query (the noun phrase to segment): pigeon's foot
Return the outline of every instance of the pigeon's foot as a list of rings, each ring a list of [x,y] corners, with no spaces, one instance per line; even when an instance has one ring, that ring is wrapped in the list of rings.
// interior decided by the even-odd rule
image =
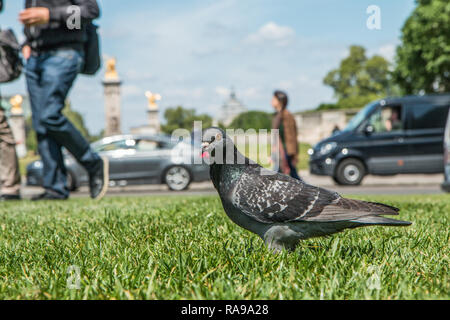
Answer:
[[[286,225],[282,226],[274,226],[268,229],[265,233],[263,237],[264,241],[270,250],[271,249],[275,253],[279,253],[285,250],[292,252],[295,251],[300,239],[300,235],[287,226]]]
[[[277,241],[267,242],[266,240],[266,244],[269,249],[275,254],[280,254],[284,250],[291,252],[295,251],[296,246],[287,245],[282,243],[276,242]]]

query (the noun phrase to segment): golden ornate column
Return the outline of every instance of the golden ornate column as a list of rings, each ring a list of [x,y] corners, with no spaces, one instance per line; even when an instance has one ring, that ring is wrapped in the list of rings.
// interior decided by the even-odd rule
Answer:
[[[158,100],[159,102],[162,98],[160,94],[156,94],[149,91],[148,90],[145,94],[148,100],[148,119],[149,125],[148,123],[149,132],[153,134],[155,134],[159,133],[161,129],[160,125],[159,114],[159,109],[157,103]]]
[[[11,107],[9,120],[9,124],[11,128],[16,144],[17,154],[19,158],[23,158],[27,156],[26,139],[26,133],[25,118],[24,113],[22,108],[23,98],[21,95],[14,95],[10,100]]]
[[[117,135],[121,134],[121,92],[120,88],[122,83],[118,75],[116,68],[116,59],[112,58],[106,61],[106,70],[105,75],[103,81],[104,90],[105,108],[105,136]]]

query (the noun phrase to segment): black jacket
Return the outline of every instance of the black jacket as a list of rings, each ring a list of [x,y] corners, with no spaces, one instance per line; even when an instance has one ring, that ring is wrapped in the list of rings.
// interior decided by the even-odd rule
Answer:
[[[50,13],[50,22],[46,25],[25,28],[26,44],[31,46],[32,50],[36,52],[65,47],[82,50],[85,40],[85,29],[86,23],[100,16],[100,10],[96,0],[26,0],[26,8],[37,7],[45,7],[49,9]],[[81,14],[81,29],[69,29],[67,22],[71,15],[69,7],[74,5],[79,6]]]
[[[0,0],[0,13],[2,11],[3,7],[3,0]]]

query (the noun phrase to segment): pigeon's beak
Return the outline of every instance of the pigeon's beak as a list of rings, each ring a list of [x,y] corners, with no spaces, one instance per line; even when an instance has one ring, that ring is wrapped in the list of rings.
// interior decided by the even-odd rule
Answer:
[[[206,142],[203,142],[202,145],[202,156],[200,157],[205,158],[209,158],[209,152],[208,148],[210,147],[210,143]]]

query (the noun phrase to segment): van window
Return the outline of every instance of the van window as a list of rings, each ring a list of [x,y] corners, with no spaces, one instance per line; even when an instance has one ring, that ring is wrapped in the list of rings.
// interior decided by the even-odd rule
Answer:
[[[387,106],[380,108],[371,115],[369,119],[369,123],[373,128],[375,133],[379,133],[394,132],[403,130],[402,107],[400,106]]]
[[[378,102],[374,102],[369,104],[356,114],[349,122],[347,126],[343,131],[344,132],[349,132],[354,130],[362,124],[362,122],[366,120],[368,115],[378,104]]]
[[[449,106],[418,105],[413,105],[415,106],[411,106],[411,119],[410,128],[413,129],[437,129],[435,128],[443,129],[445,128],[448,115],[449,111]]]

